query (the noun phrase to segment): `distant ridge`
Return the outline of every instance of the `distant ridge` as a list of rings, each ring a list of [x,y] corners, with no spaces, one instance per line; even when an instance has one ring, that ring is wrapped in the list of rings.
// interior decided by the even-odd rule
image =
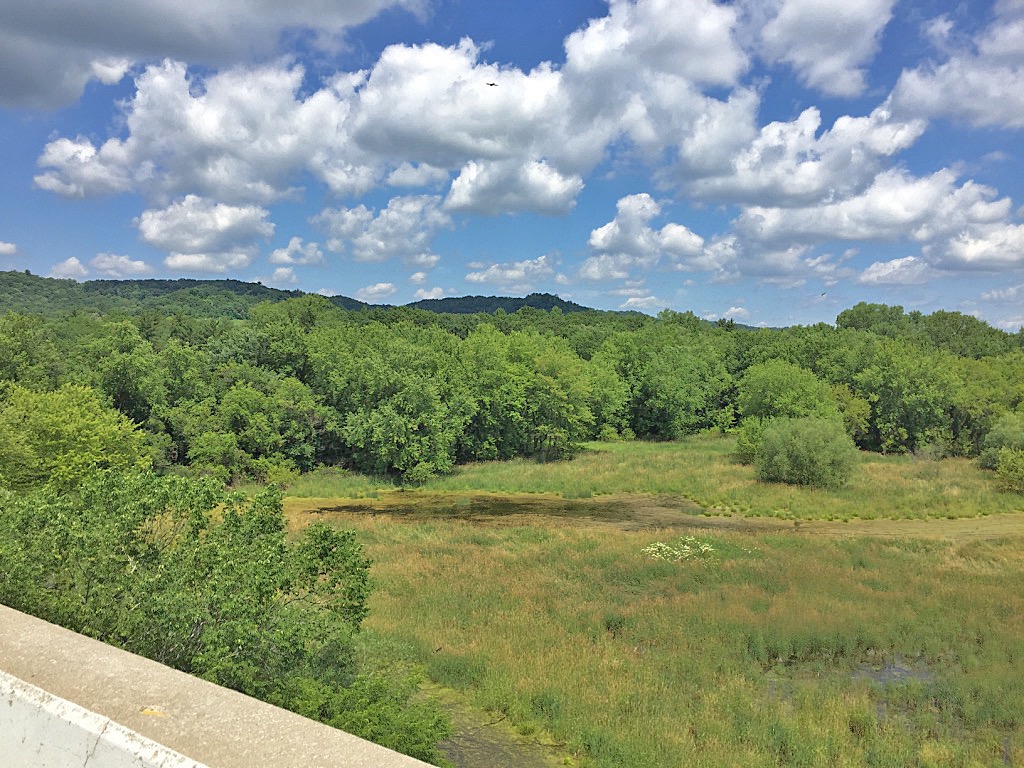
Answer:
[[[47,314],[64,311],[87,310],[105,312],[116,310],[131,312],[148,311],[189,314],[194,316],[243,318],[254,304],[267,301],[278,302],[309,294],[298,290],[284,290],[233,279],[105,279],[77,282],[73,280],[42,277],[26,271],[0,271],[0,313],[7,311]],[[473,296],[421,300],[404,306],[435,313],[469,314],[482,313],[492,314],[499,310],[511,314],[525,307],[546,311],[557,308],[564,312],[597,311],[551,294],[533,293],[525,297]],[[339,295],[325,298],[344,310],[385,309],[391,305],[371,305],[353,298]]]
[[[594,311],[589,308],[548,293],[532,293],[523,298],[511,297],[487,296],[448,297],[439,299],[426,299],[411,303],[406,306],[438,313],[465,314],[483,313],[492,314],[500,309],[507,313],[513,313],[524,307],[529,307],[545,311],[557,308],[564,312]]]

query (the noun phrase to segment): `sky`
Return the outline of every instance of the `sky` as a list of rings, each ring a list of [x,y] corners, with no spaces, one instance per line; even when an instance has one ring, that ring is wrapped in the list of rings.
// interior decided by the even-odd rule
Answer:
[[[121,278],[231,278],[391,305],[447,296],[549,293],[595,308],[657,313],[664,308],[754,325],[834,323],[837,313],[862,301],[901,305],[908,311],[956,310],[1014,332],[1024,324],[1024,0],[735,0],[209,0],[89,0],[0,0],[0,268],[79,280]]]

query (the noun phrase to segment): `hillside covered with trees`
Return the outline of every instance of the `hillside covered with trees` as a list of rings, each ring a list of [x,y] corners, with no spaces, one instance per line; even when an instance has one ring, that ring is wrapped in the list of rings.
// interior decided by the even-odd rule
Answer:
[[[839,420],[860,449],[972,456],[982,453],[992,430],[1003,431],[1024,403],[1024,333],[1008,334],[960,312],[906,313],[900,307],[860,304],[839,314],[836,324],[778,329],[752,329],[704,322],[691,313],[663,312],[657,316],[592,311],[544,311],[528,306],[511,313],[437,313],[411,308],[342,309],[323,296],[289,294],[235,282],[134,281],[64,286],[64,281],[44,281],[68,289],[34,311],[0,315],[0,381],[2,385],[0,482],[17,489],[58,471],[114,464],[151,465],[158,473],[211,476],[221,481],[280,479],[327,464],[414,481],[449,472],[457,463],[524,456],[549,459],[571,455],[583,441],[594,439],[670,440],[705,430],[727,431],[779,417],[823,416]],[[57,454],[50,437],[57,425],[71,436],[89,430],[89,443],[73,444],[74,462]],[[38,293],[43,279],[7,272],[4,295]],[[103,297],[110,309],[75,302],[90,295]]]

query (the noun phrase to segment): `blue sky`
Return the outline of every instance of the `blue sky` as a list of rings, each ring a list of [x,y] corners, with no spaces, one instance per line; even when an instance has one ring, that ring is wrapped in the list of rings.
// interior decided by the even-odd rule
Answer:
[[[157,277],[233,278],[390,304],[454,295],[549,292],[601,309],[679,310],[756,325],[826,322],[861,300],[925,311],[960,310],[1012,331],[1024,321],[1024,0],[960,2],[885,0],[580,0],[500,2],[496,0],[175,0],[93,0],[88,5],[36,0],[0,0],[0,268],[78,279]]]

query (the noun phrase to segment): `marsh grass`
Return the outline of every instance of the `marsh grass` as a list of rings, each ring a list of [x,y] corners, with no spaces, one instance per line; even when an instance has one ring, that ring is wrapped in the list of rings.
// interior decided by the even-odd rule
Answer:
[[[902,519],[971,517],[1024,510],[1024,496],[998,491],[991,472],[980,470],[973,461],[965,459],[923,460],[911,457],[861,453],[852,478],[846,486],[833,490],[759,482],[752,467],[736,463],[732,458],[734,438],[708,435],[670,443],[592,443],[572,460],[546,463],[524,459],[459,466],[451,476],[436,478],[411,491],[439,492],[546,493],[573,500],[625,493],[688,498],[711,513],[777,517],[796,520],[815,519],[846,520],[884,518]],[[370,478],[337,470],[321,470],[305,476],[287,490],[290,496],[326,498],[372,498],[397,489],[388,479]]]
[[[376,586],[366,629],[406,646],[435,681],[464,691],[477,705],[507,716],[525,732],[552,733],[570,766],[924,766],[1021,764],[1024,755],[1024,597],[1018,588],[1024,574],[1021,538],[969,542],[818,538],[794,534],[700,533],[721,555],[713,562],[668,562],[643,555],[644,547],[686,535],[686,529],[633,532],[601,527],[573,528],[539,520],[532,526],[482,526],[459,520],[419,521],[388,515],[342,514],[333,522],[355,528],[373,560]],[[856,671],[892,658],[911,659],[927,676],[879,686]]]

